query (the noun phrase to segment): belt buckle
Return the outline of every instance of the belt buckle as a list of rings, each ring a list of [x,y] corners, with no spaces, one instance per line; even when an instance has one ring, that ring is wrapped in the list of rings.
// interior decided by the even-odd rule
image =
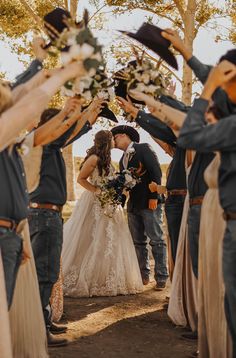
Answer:
[[[38,204],[36,203],[31,203],[31,207],[34,208],[38,208]]]

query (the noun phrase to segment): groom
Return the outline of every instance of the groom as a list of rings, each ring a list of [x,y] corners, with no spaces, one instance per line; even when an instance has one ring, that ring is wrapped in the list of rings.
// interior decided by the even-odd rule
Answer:
[[[161,196],[155,192],[153,194],[149,189],[149,185],[152,181],[161,184],[161,171],[157,156],[149,145],[145,143],[139,144],[139,133],[133,127],[125,125],[120,125],[112,129],[112,131],[115,143],[115,147],[124,151],[124,153],[120,161],[120,170],[135,168],[139,174],[140,182],[130,191],[130,195],[127,206],[129,227],[133,240],[135,246],[143,282],[144,286],[149,283],[150,268],[147,244],[149,237],[153,255],[155,262],[155,270],[156,290],[161,290],[165,288],[166,282],[168,277],[166,261],[166,244],[163,238],[163,233],[161,228],[162,220],[162,213]]]

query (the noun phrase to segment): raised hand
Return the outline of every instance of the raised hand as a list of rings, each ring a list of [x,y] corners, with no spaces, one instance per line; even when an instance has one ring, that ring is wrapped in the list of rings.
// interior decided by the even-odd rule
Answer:
[[[44,48],[45,44],[45,40],[41,37],[37,36],[38,37],[34,37],[32,43],[32,49],[37,60],[42,61],[47,57],[47,52]]]
[[[212,95],[217,88],[219,87],[223,87],[225,84],[236,76],[236,66],[230,62],[226,60],[224,60],[212,69],[208,77],[202,93],[201,97],[207,100],[210,100]]]
[[[158,102],[151,96],[135,90],[130,90],[130,92],[131,96],[137,100],[145,102],[148,108],[151,113],[154,112]]]
[[[134,118],[136,118],[139,110],[135,107],[129,97],[127,95],[127,100],[124,99],[124,98],[117,96],[116,98],[119,105],[124,111],[128,113]]]
[[[192,56],[192,52],[185,46],[184,42],[179,35],[177,31],[176,31],[172,29],[168,28],[163,30],[161,34],[164,38],[170,41],[175,49],[182,54],[186,61],[188,61]]]
[[[78,111],[80,114],[81,110],[81,100],[75,97],[73,97],[68,99],[67,100],[62,110],[62,111],[65,116],[67,116]]]

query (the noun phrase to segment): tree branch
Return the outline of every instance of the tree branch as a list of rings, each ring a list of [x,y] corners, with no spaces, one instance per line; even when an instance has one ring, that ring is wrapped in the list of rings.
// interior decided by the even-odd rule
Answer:
[[[89,23],[103,8],[104,8],[108,5],[106,4],[105,4],[97,10],[89,19]]]
[[[176,6],[183,21],[184,23],[185,19],[185,12],[183,8],[180,4],[180,1],[178,0],[173,0],[173,1]]]
[[[33,10],[25,0],[20,0],[20,2],[26,10],[33,18],[38,26],[42,31],[43,28],[43,24],[41,19]]]

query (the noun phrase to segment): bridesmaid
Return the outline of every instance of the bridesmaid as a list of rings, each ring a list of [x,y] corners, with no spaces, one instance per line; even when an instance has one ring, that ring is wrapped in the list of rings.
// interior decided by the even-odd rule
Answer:
[[[0,332],[0,346],[1,358],[12,358],[11,339],[10,334],[9,319],[8,315],[7,302],[5,288],[5,284],[3,268],[2,264],[1,253],[0,254],[0,315],[1,319]]]

